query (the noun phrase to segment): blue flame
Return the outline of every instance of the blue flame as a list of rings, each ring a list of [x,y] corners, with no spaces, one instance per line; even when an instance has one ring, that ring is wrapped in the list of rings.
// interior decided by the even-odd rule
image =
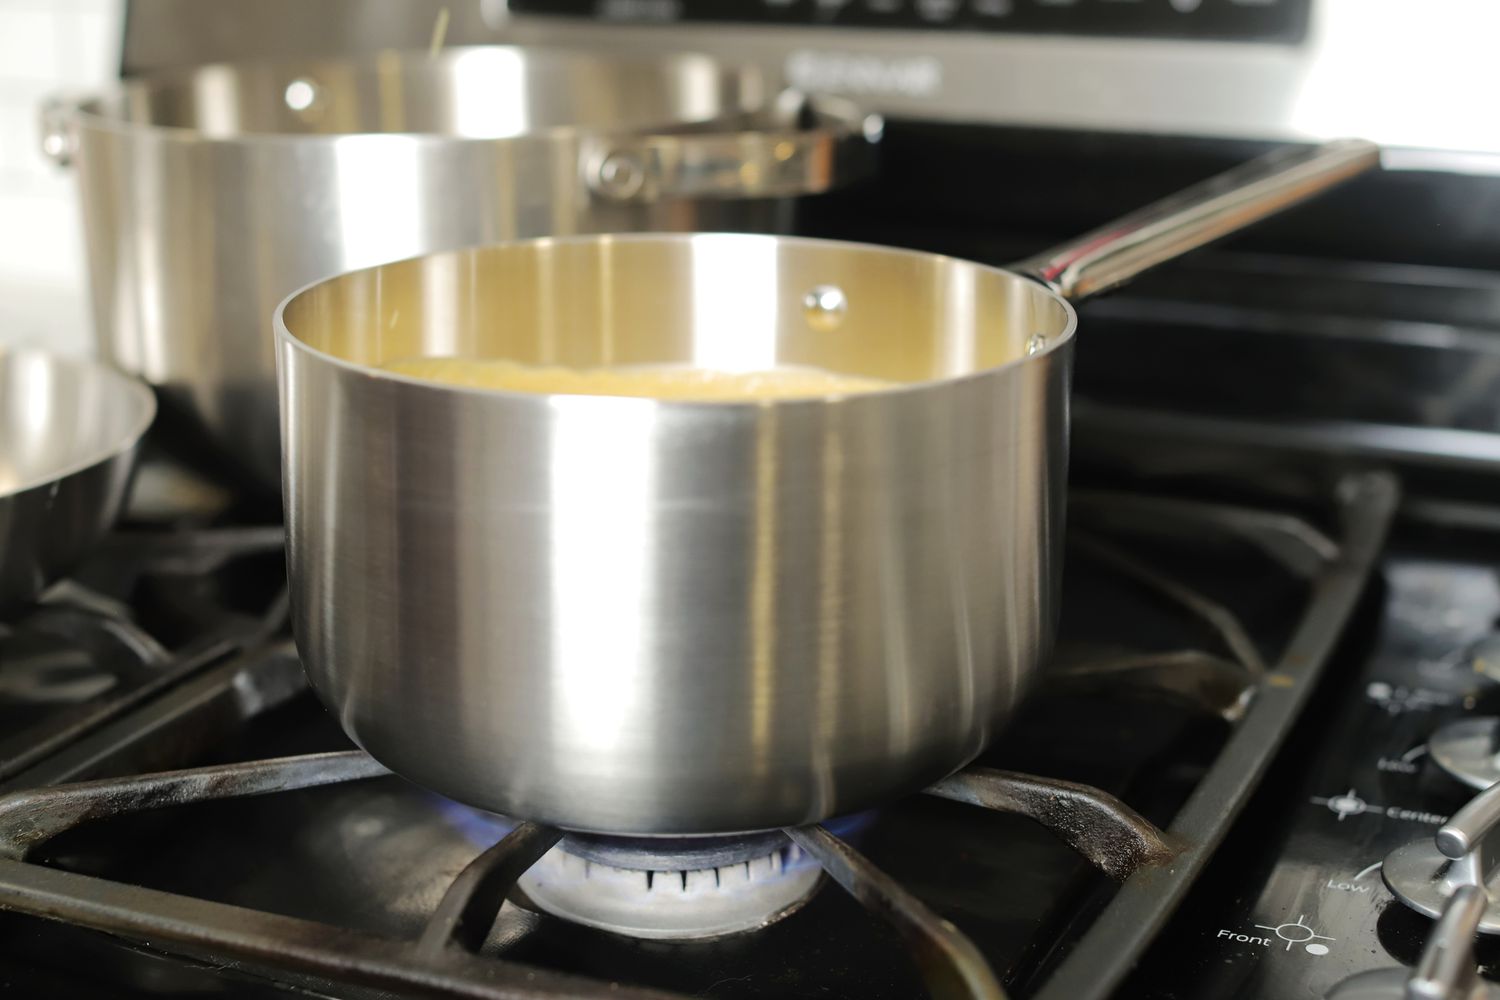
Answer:
[[[440,817],[475,846],[486,849],[496,843],[514,830],[518,822],[505,816],[473,808],[435,794],[427,793]],[[821,826],[836,837],[855,845],[877,816],[875,809],[862,812],[833,818],[823,822]],[[816,862],[799,851],[792,852],[789,841],[783,857],[788,870],[798,870]]]
[[[878,811],[872,809],[857,813],[832,818],[819,824],[830,833],[842,839],[851,841],[857,839],[874,821]]]
[[[487,848],[498,842],[514,830],[518,823],[508,817],[467,806],[436,794],[428,793],[428,797],[433,803],[438,814],[454,829],[476,846]]]
[[[828,832],[846,842],[857,846],[864,832],[873,822],[877,814],[876,810],[868,810],[863,812],[830,818],[819,824]],[[789,841],[783,852],[784,872],[795,872],[817,864],[816,860],[806,854]]]

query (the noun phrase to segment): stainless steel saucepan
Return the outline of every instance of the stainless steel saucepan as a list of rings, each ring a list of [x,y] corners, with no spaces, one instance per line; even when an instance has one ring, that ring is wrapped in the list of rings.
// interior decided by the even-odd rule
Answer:
[[[1379,158],[1371,144],[1350,140],[1257,161],[1008,270],[922,253],[833,242],[754,236],[616,236],[524,242],[430,256],[339,276],[292,295],[275,314],[285,451],[284,484],[297,641],[313,684],[349,734],[383,763],[414,781],[477,806],[575,829],[632,834],[712,833],[801,824],[858,809],[937,780],[975,757],[1014,708],[1050,647],[1059,590],[1075,301],[1369,169]],[[377,370],[381,362],[420,355],[455,355],[579,366],[678,363],[729,370],[801,365],[900,383],[886,392],[756,403],[697,403],[586,395],[534,395],[442,385]]]
[[[151,389],[135,379],[94,362],[61,358],[38,350],[0,350],[0,547],[0,609],[8,609],[35,598],[46,585],[72,568],[111,527],[126,503],[139,442],[157,413]]]
[[[95,323],[102,356],[158,387],[169,418],[205,436],[224,458],[273,488],[280,474],[273,351],[266,320],[281,298],[311,280],[416,254],[532,236],[629,231],[784,231],[793,197],[824,191],[868,171],[875,122],[838,101],[769,93],[758,71],[694,56],[651,58],[590,52],[493,46],[359,58],[222,65],[128,81],[100,94],[50,103],[44,113],[44,148],[77,174],[87,244]]]

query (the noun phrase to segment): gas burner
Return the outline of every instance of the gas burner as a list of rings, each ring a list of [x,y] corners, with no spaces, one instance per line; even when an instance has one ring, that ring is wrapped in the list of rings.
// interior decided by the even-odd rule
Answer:
[[[28,634],[7,634],[0,638],[0,658],[7,666],[0,674],[0,716],[14,709],[31,709],[37,706],[68,705],[83,702],[107,692],[119,683],[118,675],[105,669],[84,649],[61,638]]]
[[[634,938],[691,940],[713,938],[761,928],[795,911],[816,890],[820,868],[780,830],[718,836],[632,837],[567,832],[516,882],[537,909],[569,921]],[[488,846],[517,829],[514,821],[432,795],[433,806],[474,843]],[[853,837],[871,821],[873,812],[828,821],[826,826],[839,836]]]
[[[718,836],[646,837],[625,837],[572,832],[565,835],[559,846],[561,850],[593,863],[621,869],[645,871],[696,871],[736,865],[764,857],[787,846],[786,836],[777,829],[750,833]]]
[[[735,836],[704,838],[616,838],[570,834],[519,879],[519,887],[543,910],[574,922],[628,936],[653,939],[693,939],[717,937],[761,928],[791,913],[815,892],[822,870],[780,831]]]

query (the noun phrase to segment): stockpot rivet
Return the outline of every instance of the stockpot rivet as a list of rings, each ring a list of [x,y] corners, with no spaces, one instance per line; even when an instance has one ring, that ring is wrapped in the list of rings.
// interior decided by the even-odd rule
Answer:
[[[56,131],[46,131],[42,137],[41,146],[43,153],[61,166],[66,166],[70,163],[73,150],[68,134],[60,129]]]
[[[847,299],[841,288],[831,285],[819,285],[808,291],[803,300],[804,311],[809,325],[819,331],[830,331],[838,327],[844,320],[848,306]]]
[[[645,172],[643,165],[637,157],[630,153],[616,152],[608,155],[601,161],[596,172],[597,185],[602,192],[615,198],[628,198],[637,193],[644,184]]]
[[[1047,345],[1048,341],[1044,335],[1039,333],[1031,335],[1026,344],[1026,352],[1028,356],[1036,354],[1043,350]]]
[[[284,91],[284,102],[289,109],[298,112],[307,112],[316,102],[319,95],[319,89],[316,83],[306,78],[299,77],[289,82]]]

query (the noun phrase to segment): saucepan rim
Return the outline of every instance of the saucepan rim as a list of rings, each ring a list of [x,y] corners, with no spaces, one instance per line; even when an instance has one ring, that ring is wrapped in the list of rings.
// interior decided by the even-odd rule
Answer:
[[[631,233],[540,237],[416,255],[311,281],[283,299],[272,314],[277,347],[286,344],[325,363],[360,376],[403,384],[421,390],[514,400],[559,400],[575,397],[630,406],[648,405],[694,412],[746,413],[814,406],[852,405],[939,390],[989,378],[1061,351],[1073,342],[1078,316],[1071,302],[1041,281],[1024,273],[945,254],[847,240],[740,233]],[[780,246],[798,246],[867,252],[926,261],[945,261],[1005,280],[1025,283],[1063,307],[1066,322],[1061,330],[1047,334],[1047,342],[1041,349],[995,365],[960,374],[893,384],[888,387],[849,393],[741,401],[687,400],[588,393],[541,393],[454,384],[434,381],[344,359],[307,343],[288,327],[284,312],[296,299],[320,286],[416,261],[460,256],[486,250],[511,247],[663,242],[682,243],[705,239],[745,241],[771,241]]]

